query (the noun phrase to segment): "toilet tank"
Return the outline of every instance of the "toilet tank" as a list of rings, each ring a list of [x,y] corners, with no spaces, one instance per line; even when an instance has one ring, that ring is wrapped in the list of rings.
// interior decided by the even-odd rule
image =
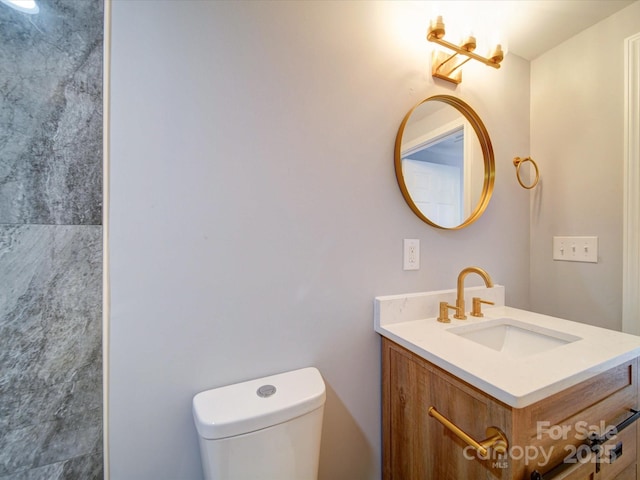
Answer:
[[[316,480],[317,476],[324,404],[326,396],[323,379],[316,368],[310,367],[205,391],[196,395],[193,400],[193,415],[198,434],[205,480]]]

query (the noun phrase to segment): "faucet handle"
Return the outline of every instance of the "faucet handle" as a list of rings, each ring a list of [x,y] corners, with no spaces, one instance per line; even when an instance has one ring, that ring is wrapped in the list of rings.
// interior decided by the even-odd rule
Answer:
[[[484,316],[481,310],[481,304],[483,304],[494,305],[495,303],[490,301],[484,300],[478,297],[473,297],[472,300],[472,310],[470,313],[471,316],[478,317],[482,317]]]
[[[450,305],[446,302],[440,302],[439,305],[439,310],[440,314],[438,318],[437,319],[438,322],[445,323],[450,323],[451,321],[448,315],[448,309],[452,309],[458,311],[458,308],[454,306]]]

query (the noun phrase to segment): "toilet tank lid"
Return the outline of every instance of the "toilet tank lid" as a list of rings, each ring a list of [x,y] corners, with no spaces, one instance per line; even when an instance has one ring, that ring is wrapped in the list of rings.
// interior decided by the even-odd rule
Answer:
[[[195,424],[200,436],[206,439],[219,439],[252,432],[290,420],[310,412],[324,405],[326,395],[324,382],[318,370],[314,366],[293,371],[208,390],[197,394],[193,399],[193,412]]]

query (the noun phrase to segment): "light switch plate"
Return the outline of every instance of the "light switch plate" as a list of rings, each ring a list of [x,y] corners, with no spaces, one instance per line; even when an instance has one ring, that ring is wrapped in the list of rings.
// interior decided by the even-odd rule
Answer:
[[[598,236],[553,236],[553,260],[593,263],[598,263]]]

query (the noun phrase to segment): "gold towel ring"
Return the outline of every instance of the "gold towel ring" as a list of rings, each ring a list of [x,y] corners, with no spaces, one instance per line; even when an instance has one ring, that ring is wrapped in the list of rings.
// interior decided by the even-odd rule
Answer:
[[[520,157],[516,157],[513,159],[513,163],[516,168],[516,173],[517,179],[519,183],[523,188],[528,189],[532,189],[538,184],[540,176],[538,167],[536,163],[532,158],[528,157],[521,159]],[[524,184],[522,180],[520,174],[520,168],[522,164],[527,162],[530,162],[535,169],[536,175],[535,179],[532,184],[528,186]]]

